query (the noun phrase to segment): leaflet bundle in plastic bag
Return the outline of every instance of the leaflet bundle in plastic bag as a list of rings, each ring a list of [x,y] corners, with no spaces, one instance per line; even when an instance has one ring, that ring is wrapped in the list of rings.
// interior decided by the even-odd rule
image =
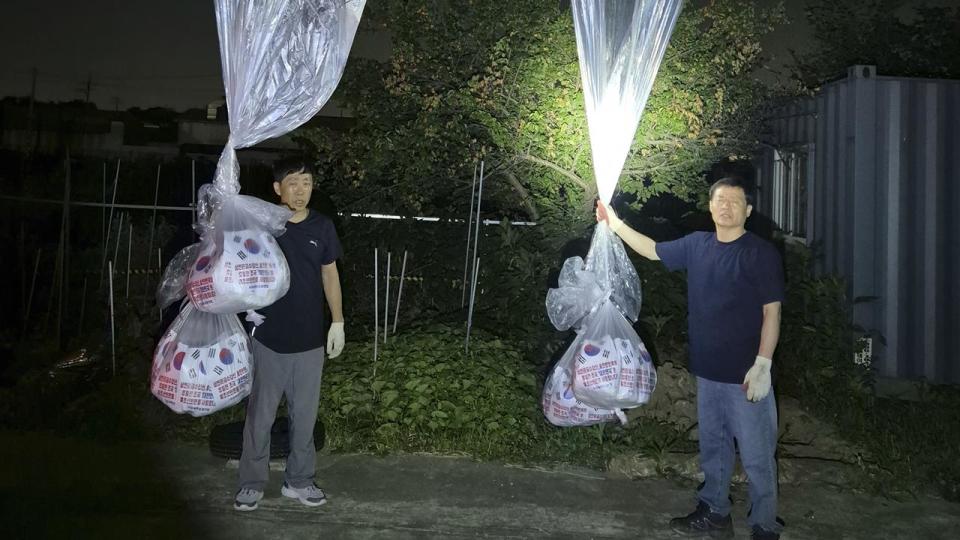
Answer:
[[[201,311],[224,314],[258,309],[273,303],[285,294],[289,287],[289,266],[273,235],[282,232],[290,211],[279,206],[251,197],[232,194],[220,195],[211,184],[201,190],[201,201],[212,206],[218,201],[220,206],[203,212],[213,214],[208,218],[201,214],[202,222],[207,224],[202,231],[202,236],[196,259],[188,269],[186,291],[194,305]]]
[[[578,335],[550,377],[557,377],[557,370],[565,369],[570,375],[572,395],[585,405],[614,414],[621,409],[639,406],[649,401],[656,384],[656,372],[648,352],[629,321],[635,321],[639,314],[641,302],[640,280],[621,243],[604,224],[598,224],[586,260],[574,256],[565,262],[559,278],[559,287],[548,291],[546,305],[551,321],[560,330],[574,328]],[[545,413],[552,423],[551,413],[545,409]],[[615,415],[624,423],[626,417]],[[547,387],[543,397],[545,407]]]
[[[252,361],[248,338],[236,315],[219,315],[198,311],[190,302],[186,304],[159,343],[154,354],[151,375],[151,392],[174,412],[202,416],[233,406],[248,395],[252,388]]]

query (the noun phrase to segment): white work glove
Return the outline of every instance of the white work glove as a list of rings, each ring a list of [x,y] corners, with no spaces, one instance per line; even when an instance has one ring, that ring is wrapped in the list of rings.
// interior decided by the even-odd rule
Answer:
[[[623,222],[617,215],[613,209],[605,205],[602,201],[597,200],[596,215],[597,222],[606,222],[610,229],[615,233],[623,226]]]
[[[343,349],[345,341],[344,326],[344,322],[333,322],[328,332],[328,336],[326,349],[328,358],[333,359],[340,355]]]
[[[266,317],[254,310],[247,310],[245,320],[254,324],[255,327],[261,325],[265,321]]]
[[[760,401],[769,393],[771,386],[771,372],[772,360],[768,358],[758,355],[754,364],[747,373],[743,382],[743,389],[746,391],[748,400],[754,402]]]

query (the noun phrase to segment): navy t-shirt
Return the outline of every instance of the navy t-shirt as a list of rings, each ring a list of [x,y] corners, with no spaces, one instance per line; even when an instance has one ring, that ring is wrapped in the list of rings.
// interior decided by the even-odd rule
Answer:
[[[784,279],[780,255],[772,244],[748,231],[733,242],[720,242],[714,232],[696,232],[674,241],[656,243],[656,253],[669,270],[687,269],[688,290],[689,369],[695,375],[717,382],[740,384],[758,354],[763,316],[762,305],[784,300]]]
[[[285,256],[290,270],[290,286],[288,292],[273,304],[257,311],[267,318],[261,325],[252,330],[253,337],[275,352],[286,354],[304,352],[325,346],[326,336],[324,291],[321,275],[321,267],[336,261],[341,256],[341,247],[333,224],[330,219],[310,209],[308,216],[299,223],[287,222],[286,232],[276,239]]]

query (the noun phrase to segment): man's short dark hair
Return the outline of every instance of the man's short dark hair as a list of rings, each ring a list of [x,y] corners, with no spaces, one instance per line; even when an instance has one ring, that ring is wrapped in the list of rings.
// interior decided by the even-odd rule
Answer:
[[[744,193],[747,204],[752,206],[754,203],[754,196],[752,190],[752,186],[739,177],[734,177],[724,177],[716,181],[711,187],[709,193],[709,199],[712,200],[716,191],[719,187],[733,187],[740,188]]]
[[[278,159],[273,166],[273,178],[274,182],[279,183],[286,177],[291,174],[307,173],[316,179],[316,172],[311,162],[301,156],[291,156]]]

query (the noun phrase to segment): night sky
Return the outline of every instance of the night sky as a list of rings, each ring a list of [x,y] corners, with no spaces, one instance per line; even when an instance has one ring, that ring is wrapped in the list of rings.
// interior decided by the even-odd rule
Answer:
[[[205,107],[207,103],[222,97],[223,89],[213,0],[120,0],[46,1],[4,0],[0,13],[0,95],[30,95],[32,69],[38,70],[36,98],[45,101],[84,100],[88,78],[91,82],[90,99],[104,109],[163,106],[179,109]],[[353,52],[367,56],[382,54],[384,38],[359,34]]]
[[[45,1],[7,0],[0,10],[0,95],[29,95],[33,68],[38,70],[36,96],[38,100],[53,101],[84,99],[90,80],[90,100],[105,109],[160,106],[182,109],[204,106],[209,102],[220,98],[223,94],[213,1],[207,0],[169,0],[157,1],[135,0],[49,0]],[[767,40],[767,51],[775,57],[771,65],[776,68],[789,58],[788,48],[805,48],[811,33],[803,15],[804,0],[787,0],[788,15],[792,22],[782,27]],[[368,56],[383,56],[385,37],[359,33],[353,53]],[[764,79],[772,80],[771,74],[760,74]]]

